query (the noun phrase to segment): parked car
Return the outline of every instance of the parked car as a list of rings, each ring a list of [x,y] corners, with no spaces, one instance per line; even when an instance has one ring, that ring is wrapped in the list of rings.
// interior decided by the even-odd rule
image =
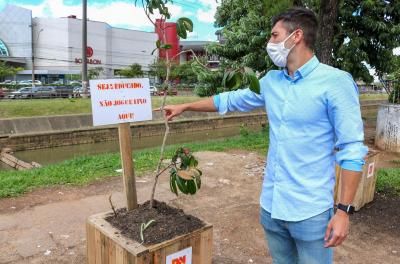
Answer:
[[[16,81],[8,80],[3,81],[5,82],[0,82],[0,84],[11,85],[16,85]]]
[[[39,86],[34,88],[33,87],[32,92],[30,98],[52,98],[56,97],[57,93],[54,87],[48,86]]]
[[[74,97],[79,98],[79,97],[83,97],[84,93],[83,91],[83,87],[82,86],[78,86],[76,87],[75,87],[73,91]],[[89,96],[90,98],[90,87],[87,87],[88,98]]]
[[[32,80],[24,80],[22,81],[21,81],[17,84],[24,85],[32,85]],[[35,80],[34,84],[37,85],[42,85],[42,82],[38,80]]]
[[[157,95],[158,91],[158,89],[154,86],[150,86],[150,94],[153,95]]]
[[[13,99],[25,98],[29,98],[30,97],[28,96],[32,94],[32,87],[24,87],[22,88],[21,88],[16,91],[9,93],[6,97],[6,98]]]
[[[74,97],[74,91],[75,87],[71,86],[55,86],[53,87],[55,90],[57,98],[58,97],[66,98],[70,98]]]
[[[71,82],[70,80],[68,84],[71,85],[77,85],[81,86],[82,84],[82,82],[77,80],[71,80]]]
[[[64,84],[63,80],[56,80],[58,81],[54,81],[50,84],[54,85],[57,85]]]
[[[168,90],[167,93],[168,95],[175,96],[179,93],[178,92],[176,88],[172,88]],[[161,90],[156,93],[160,96],[163,96],[164,94],[164,90]]]

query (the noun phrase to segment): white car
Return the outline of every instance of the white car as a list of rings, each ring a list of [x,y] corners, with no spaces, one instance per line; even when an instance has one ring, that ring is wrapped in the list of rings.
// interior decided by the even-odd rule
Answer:
[[[153,95],[157,95],[158,91],[158,89],[154,86],[150,86],[150,94]]]
[[[11,85],[15,85],[16,83],[16,81],[6,80],[5,81],[0,83],[1,84]]]
[[[32,80],[24,80],[22,81],[21,81],[17,84],[24,85],[32,85]],[[35,80],[34,84],[37,85],[42,85],[42,82],[38,80]]]

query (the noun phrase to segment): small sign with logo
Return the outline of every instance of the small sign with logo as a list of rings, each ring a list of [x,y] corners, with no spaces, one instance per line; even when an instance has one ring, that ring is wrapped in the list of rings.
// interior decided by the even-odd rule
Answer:
[[[373,162],[368,165],[368,169],[367,178],[372,177],[374,174],[374,162]]]
[[[192,264],[192,247],[188,247],[190,248],[187,248],[175,253],[168,256],[167,256],[166,260],[166,264]]]

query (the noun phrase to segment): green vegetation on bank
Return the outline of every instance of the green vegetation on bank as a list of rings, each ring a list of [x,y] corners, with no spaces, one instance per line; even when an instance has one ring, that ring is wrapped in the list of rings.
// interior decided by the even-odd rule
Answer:
[[[120,175],[116,170],[121,168],[119,153],[108,153],[94,156],[83,156],[41,168],[28,171],[0,171],[0,198],[16,196],[40,187],[45,187],[61,185],[83,185],[88,184],[97,180]],[[198,142],[167,146],[165,154],[167,158],[172,156],[176,148],[183,145],[189,148],[193,151],[224,151],[238,149],[257,152],[261,155],[265,155],[268,145],[268,131],[256,132],[249,132],[244,126],[240,130],[240,136],[233,137],[222,140],[217,140],[205,142]],[[378,192],[389,192],[400,196],[400,168],[383,168],[378,171],[377,186],[376,188]],[[139,151],[134,153],[135,165],[135,172],[138,178],[145,173],[150,172],[155,170],[159,155],[159,149],[156,148]],[[396,165],[398,161],[392,161]]]
[[[118,153],[106,154],[79,157],[56,164],[50,165],[42,168],[25,171],[0,171],[0,198],[15,196],[19,195],[36,188],[60,185],[84,185],[103,178],[120,175],[116,170],[121,168],[119,152]],[[206,142],[198,142],[168,146],[165,153],[166,157],[170,159],[177,147],[184,145],[193,151],[224,151],[232,149],[240,149],[259,152],[265,155],[268,145],[268,136],[267,132],[249,132],[242,128],[240,136],[225,139]],[[134,153],[135,167],[135,172],[138,177],[148,171],[154,171],[159,157],[159,148],[153,148]]]
[[[398,195],[400,195],[400,168],[383,168],[378,171],[376,187],[376,191],[381,192],[390,193]]]
[[[386,100],[388,99],[388,95],[387,93],[383,93],[381,94],[360,94],[360,100]]]

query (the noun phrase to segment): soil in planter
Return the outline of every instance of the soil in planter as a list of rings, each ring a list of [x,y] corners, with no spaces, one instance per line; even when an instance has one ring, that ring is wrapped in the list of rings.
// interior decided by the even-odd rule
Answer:
[[[153,208],[149,210],[149,200],[143,204],[139,205],[137,209],[127,212],[126,208],[117,209],[117,218],[113,213],[105,218],[111,225],[120,230],[121,234],[141,243],[140,233],[142,223],[147,223],[151,220],[155,220],[144,232],[144,244],[148,245],[162,242],[173,238],[177,236],[187,234],[200,228],[205,226],[205,223],[193,216],[185,214],[182,209],[175,208],[168,205],[164,202],[154,201]]]

